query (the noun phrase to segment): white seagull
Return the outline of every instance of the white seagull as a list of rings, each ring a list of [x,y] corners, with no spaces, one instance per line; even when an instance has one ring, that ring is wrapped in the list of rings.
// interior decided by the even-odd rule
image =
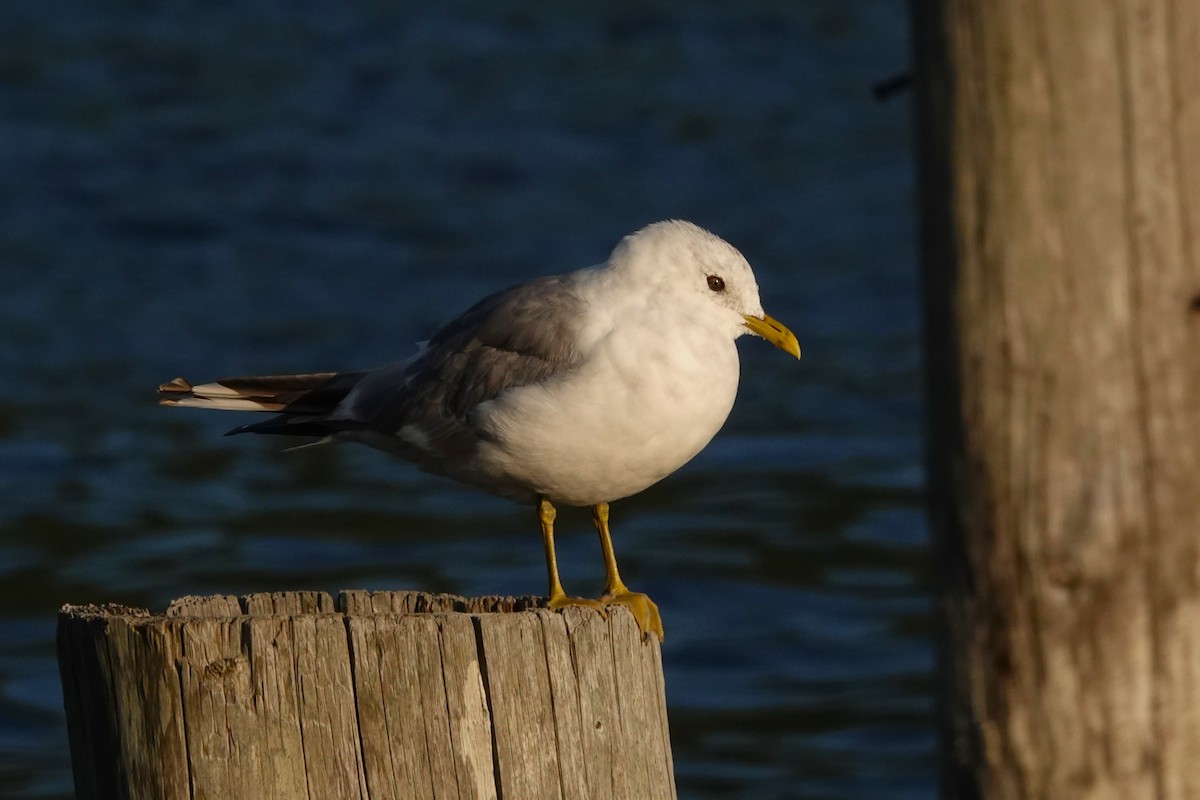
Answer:
[[[162,405],[273,412],[278,416],[228,432],[306,436],[326,442],[360,442],[402,457],[422,469],[538,508],[549,579],[548,607],[624,605],[630,608],[644,634],[664,635],[658,608],[645,594],[630,591],[621,580],[609,533],[609,503],[640,492],[685,465],[715,436],[732,408],[739,380],[739,359],[734,340],[747,333],[758,335],[799,359],[801,350],[794,334],[763,311],[753,271],[740,252],[720,238],[687,221],[658,222],[622,239],[604,264],[524,283],[488,296],[442,327],[409,360],[367,371],[228,378],[195,386],[180,377],[158,387]],[[554,503],[590,507],[600,537],[606,573],[606,589],[598,601],[568,596],[559,581],[553,541]]]

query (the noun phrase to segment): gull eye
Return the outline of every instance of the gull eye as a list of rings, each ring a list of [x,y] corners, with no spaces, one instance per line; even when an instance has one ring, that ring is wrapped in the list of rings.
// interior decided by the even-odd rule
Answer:
[[[725,282],[720,276],[714,275],[709,275],[707,278],[707,284],[709,289],[715,292],[720,292],[725,290]]]

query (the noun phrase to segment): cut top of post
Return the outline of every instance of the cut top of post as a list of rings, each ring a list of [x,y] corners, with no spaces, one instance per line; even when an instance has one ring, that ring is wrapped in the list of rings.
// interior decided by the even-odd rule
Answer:
[[[545,610],[535,597],[464,597],[414,592],[345,591],[336,600],[321,591],[180,598],[161,615],[119,606],[66,606],[60,611],[58,645],[78,797],[246,798],[347,797],[374,798],[675,798],[659,644],[653,636],[645,642],[630,612],[614,606],[606,618],[591,609]]]

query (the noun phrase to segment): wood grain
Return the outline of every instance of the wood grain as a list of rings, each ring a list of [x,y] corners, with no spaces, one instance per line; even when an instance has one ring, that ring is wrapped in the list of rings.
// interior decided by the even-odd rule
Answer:
[[[1200,4],[1190,0],[1114,0],[1098,3],[1015,0],[915,0],[914,5],[928,377],[931,497],[943,601],[947,797],[1168,800],[1200,797],[1200,435]]]
[[[658,641],[643,641],[631,614],[614,607],[606,618],[588,609],[547,612],[534,597],[467,598],[411,592],[344,592],[336,599],[319,592],[180,598],[163,615],[117,606],[64,606],[59,617],[59,655],[78,794],[85,798],[373,798],[471,800],[622,798],[652,800],[675,797]]]

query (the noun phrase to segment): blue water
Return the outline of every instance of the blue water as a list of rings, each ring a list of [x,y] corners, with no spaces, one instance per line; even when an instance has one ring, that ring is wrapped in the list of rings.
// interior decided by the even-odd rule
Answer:
[[[395,360],[479,295],[520,280],[601,260],[620,236],[660,217],[690,218],[734,242],[756,267],[766,309],[797,332],[805,352],[799,364],[761,342],[742,340],[743,378],[738,404],[722,435],[685,470],[613,509],[614,534],[625,580],[658,600],[668,632],[663,657],[681,797],[906,800],[935,794],[926,524],[921,509],[919,361],[908,100],[874,103],[869,86],[908,65],[904,0],[597,3],[514,2],[283,4],[259,0],[162,4],[6,1],[0,16],[0,440],[0,797],[68,798],[72,785],[53,645],[55,610],[63,603],[114,601],[159,608],[176,595],[285,589],[412,588],[475,594],[543,592],[545,569],[531,511],[448,484],[362,447],[280,453],[278,442],[220,437],[245,416],[159,409],[152,389],[170,377],[361,368]],[[596,593],[602,572],[586,512],[561,515],[560,559],[568,591]]]

